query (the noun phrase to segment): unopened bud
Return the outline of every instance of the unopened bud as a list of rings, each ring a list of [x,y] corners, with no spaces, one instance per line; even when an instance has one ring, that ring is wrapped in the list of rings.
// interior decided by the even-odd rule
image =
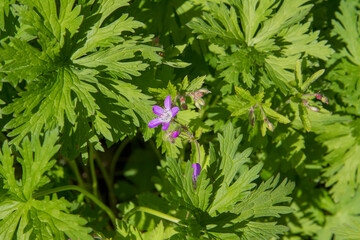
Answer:
[[[197,179],[201,172],[201,165],[198,163],[194,163],[196,164],[192,164],[192,168],[194,169],[192,177],[193,187],[195,191],[197,187]]]
[[[179,136],[180,131],[178,130],[179,131],[174,131],[172,134],[172,138],[174,138],[174,139]]]
[[[168,132],[164,135],[163,139],[164,141],[168,141],[172,144],[176,143],[175,142],[175,138],[173,138],[173,132]]]
[[[212,93],[208,90],[206,89],[200,89],[195,92],[194,93],[194,99],[195,101],[200,98],[204,96],[204,94]]]
[[[183,103],[185,104],[181,104],[181,106],[183,110],[187,110],[188,109],[187,104]]]
[[[319,108],[312,106],[307,106],[309,110],[316,112],[319,112]]]
[[[268,129],[272,132],[274,131],[274,126],[266,117],[264,120],[266,124]]]
[[[321,98],[321,100],[323,103],[328,104],[328,98],[327,97],[323,95]]]
[[[318,93],[315,95],[318,100],[321,100],[322,103],[327,104],[328,104],[328,98],[324,95],[322,95]]]
[[[185,97],[181,96],[183,97],[180,97],[180,102],[181,104],[185,103]]]
[[[205,94],[211,93],[212,92],[206,89],[200,89],[197,91]]]
[[[197,98],[201,98],[204,94],[198,91],[196,92],[195,93],[195,97]]]
[[[180,99],[180,103],[183,110],[187,110],[188,108],[187,107],[186,100],[184,96],[181,96]]]
[[[254,127],[256,118],[254,113],[254,109],[252,106],[251,109],[249,111],[249,121],[252,126],[253,127]]]
[[[202,108],[200,107],[205,105],[205,101],[201,98],[199,100],[198,98],[195,102],[195,106],[200,109]]]

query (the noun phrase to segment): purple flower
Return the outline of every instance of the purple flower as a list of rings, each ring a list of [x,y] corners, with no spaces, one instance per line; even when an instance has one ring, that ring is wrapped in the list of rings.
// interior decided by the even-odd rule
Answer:
[[[196,189],[197,179],[197,178],[200,174],[201,170],[201,165],[198,163],[194,163],[196,164],[192,164],[192,167],[194,170],[192,177],[192,178],[194,189]]]
[[[164,107],[166,108],[161,108],[160,106],[154,105],[153,107],[153,111],[156,115],[160,116],[159,117],[150,121],[148,125],[149,128],[154,128],[161,124],[162,124],[162,130],[165,131],[169,128],[171,119],[176,116],[176,115],[179,111],[179,109],[180,108],[176,107],[171,108],[171,95],[167,96],[164,102]]]
[[[175,138],[178,137],[180,131],[178,130],[176,131],[171,131],[164,134],[164,141],[168,141],[173,144],[175,143]]]
[[[172,137],[175,138],[179,136],[180,131],[178,130],[179,131],[175,131],[172,133]]]

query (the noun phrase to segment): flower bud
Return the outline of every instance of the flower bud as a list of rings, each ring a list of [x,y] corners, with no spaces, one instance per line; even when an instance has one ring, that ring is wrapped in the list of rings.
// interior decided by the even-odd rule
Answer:
[[[175,142],[175,138],[179,135],[179,131],[175,131],[173,132],[169,132],[165,133],[163,139],[164,141],[168,141],[172,144],[176,143]]]
[[[201,98],[199,100],[198,98],[196,102],[195,100],[195,106],[200,109],[202,108],[200,107],[205,105],[205,101]]]
[[[315,95],[318,100],[321,100],[322,103],[327,104],[328,104],[328,98],[324,95],[322,95],[318,93],[316,94]]]
[[[179,131],[174,131],[172,134],[172,138],[174,138],[174,139],[179,136],[180,131],[178,130]]]
[[[185,103],[185,97],[181,96],[180,98],[180,102],[181,104]]]
[[[180,99],[180,103],[183,110],[187,110],[188,109],[187,106],[186,102],[185,97],[181,96]]]
[[[211,93],[212,92],[206,89],[200,89],[196,92],[199,92],[205,94]]]
[[[319,112],[319,108],[312,106],[307,106],[309,110],[316,112]]]
[[[272,132],[274,131],[274,126],[266,117],[264,120],[266,124],[268,129]]]
[[[194,190],[196,190],[197,184],[197,179],[200,174],[201,170],[201,165],[198,163],[194,163],[196,164],[192,164],[192,168],[194,169],[192,177],[192,179]]]
[[[251,109],[249,111],[249,121],[252,126],[253,127],[254,127],[256,118],[254,113],[254,109],[252,106]]]
[[[323,95],[321,98],[321,100],[323,103],[328,104],[328,98],[327,97]]]

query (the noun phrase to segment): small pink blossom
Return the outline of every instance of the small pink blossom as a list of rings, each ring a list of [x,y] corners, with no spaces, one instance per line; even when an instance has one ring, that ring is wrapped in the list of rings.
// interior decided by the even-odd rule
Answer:
[[[171,95],[167,96],[164,102],[164,108],[159,107],[161,106],[154,105],[153,107],[153,111],[156,115],[160,116],[159,117],[150,121],[148,125],[149,128],[154,128],[161,124],[162,124],[162,130],[165,131],[169,128],[172,118],[174,118],[179,111],[179,107],[175,107],[171,108]]]

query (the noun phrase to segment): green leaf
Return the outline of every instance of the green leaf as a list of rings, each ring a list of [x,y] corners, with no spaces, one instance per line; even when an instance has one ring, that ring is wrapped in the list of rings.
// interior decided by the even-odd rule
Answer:
[[[143,237],[142,233],[137,230],[134,226],[129,225],[125,222],[123,221],[117,220],[116,233],[116,235],[114,239],[119,240],[142,240],[143,238]]]
[[[15,86],[25,80],[24,89],[1,112],[5,114],[14,116],[4,127],[9,130],[8,136],[13,138],[10,143],[18,145],[26,135],[40,136],[43,131],[54,129],[59,129],[62,133],[66,127],[66,132],[83,132],[88,137],[79,137],[73,149],[68,145],[68,156],[75,156],[78,151],[75,146],[82,148],[89,138],[97,149],[102,149],[99,140],[102,136],[111,141],[122,139],[126,135],[135,135],[137,126],[143,129],[147,140],[153,132],[145,127],[152,117],[150,97],[142,93],[137,86],[125,81],[137,76],[148,67],[150,61],[161,63],[161,57],[156,53],[161,49],[148,45],[153,37],[142,37],[132,34],[138,28],[144,25],[125,14],[120,13],[119,9],[128,4],[128,0],[102,0],[94,4],[90,1],[86,3],[69,0],[43,2],[39,0],[33,1],[24,0],[19,4],[12,4],[13,12],[19,20],[19,27],[14,37],[2,39],[0,43],[0,73],[3,77],[4,82],[9,82]],[[117,18],[111,17],[115,12],[121,16]]]
[[[267,115],[268,116],[282,123],[286,124],[290,123],[290,120],[286,117],[278,113],[269,107],[265,105],[262,105],[262,107],[264,111]]]
[[[10,5],[14,3],[16,1],[12,0],[5,0],[0,2],[0,30],[5,31],[5,20],[9,15],[10,9]]]
[[[342,50],[344,55],[354,64],[360,67],[360,38],[359,40],[360,32],[359,28],[360,24],[360,19],[358,18],[359,10],[359,3],[356,1],[347,1],[341,0],[339,8],[340,12],[336,12],[335,14],[338,21],[334,19],[332,22],[334,26],[334,31],[333,29],[334,34],[339,35],[342,40],[346,44],[346,48]]]
[[[33,138],[31,142],[27,137],[23,140],[22,145],[18,150],[22,157],[16,160],[22,165],[22,173],[21,182],[19,182],[15,179],[14,170],[14,161],[7,142],[3,143],[2,153],[0,153],[0,157],[2,161],[0,167],[0,176],[6,179],[5,188],[9,189],[10,193],[18,199],[25,201],[31,199],[33,192],[48,182],[50,180],[43,174],[47,171],[52,168],[55,163],[55,160],[51,160],[52,156],[59,150],[60,146],[55,144],[58,139],[58,134],[56,130],[45,135],[44,142],[41,146],[39,138]]]
[[[183,147],[180,138],[176,138],[174,144],[171,143],[165,139],[165,132],[161,130],[161,131],[158,132],[156,136],[156,146],[158,149],[161,145],[162,151],[160,152],[165,153],[167,154],[165,155],[173,158],[179,157],[177,156],[180,154],[180,150],[179,149]]]
[[[46,133],[42,145],[38,138],[34,138],[30,141],[27,137],[23,139],[19,152],[21,156],[15,159],[20,163],[22,172],[19,180],[15,179],[14,164],[14,156],[11,152],[7,142],[4,143],[0,155],[1,162],[0,167],[0,177],[4,179],[7,199],[0,201],[0,239],[12,239],[16,236],[19,239],[64,239],[66,237],[74,239],[93,239],[89,234],[91,229],[83,226],[88,222],[86,220],[75,215],[69,214],[70,204],[65,198],[58,199],[55,194],[51,199],[47,195],[43,200],[33,199],[33,193],[41,187],[50,182],[49,178],[45,174],[55,165],[55,160],[51,160],[52,156],[59,151],[60,146],[55,144],[58,139],[56,131]]]
[[[316,72],[306,80],[303,84],[302,86],[301,84],[301,89],[302,91],[306,91],[308,87],[322,75],[326,71],[323,69],[321,70],[320,70]]]
[[[319,41],[319,32],[311,32],[310,27],[310,22],[301,23],[312,8],[312,4],[307,4],[310,0],[287,0],[279,2],[272,0],[250,0],[240,1],[230,0],[226,3],[222,2],[216,3],[208,0],[202,18],[193,18],[188,25],[197,35],[199,39],[206,39],[224,49],[226,51],[214,51],[219,56],[218,67],[221,76],[226,81],[224,89],[231,89],[233,85],[253,87],[259,79],[266,88],[275,85],[282,93],[287,94],[289,90],[288,83],[294,79],[295,62],[303,55],[313,62],[312,56],[326,61],[334,51],[323,41]],[[262,81],[267,78],[267,83]],[[260,78],[254,77],[260,74]]]
[[[262,162],[251,168],[244,165],[249,161],[250,149],[238,153],[239,144],[242,137],[236,137],[236,131],[230,122],[223,129],[224,135],[218,134],[220,146],[220,157],[219,159],[212,144],[210,148],[209,165],[203,168],[197,179],[195,188],[192,181],[193,170],[189,160],[182,169],[180,162],[172,158],[167,159],[168,164],[162,175],[164,183],[169,183],[170,187],[163,190],[169,200],[174,204],[179,205],[187,210],[193,218],[183,222],[189,224],[186,229],[196,229],[196,232],[203,231],[210,236],[217,236],[226,239],[233,239],[243,235],[242,239],[265,239],[276,238],[287,231],[287,227],[269,221],[268,217],[279,217],[283,214],[290,214],[293,210],[285,205],[292,199],[288,196],[294,188],[294,184],[286,180],[279,184],[279,174],[276,178],[272,177],[258,186],[253,181],[259,177],[259,173],[262,167]]]
[[[309,132],[311,129],[311,121],[308,114],[308,109],[303,104],[299,104],[298,107],[299,111],[299,115],[302,123],[306,131]]]
[[[196,91],[200,89],[204,83],[206,76],[200,76],[202,77],[198,77],[192,80],[189,85],[186,89],[187,92],[192,92]]]
[[[295,70],[296,78],[298,82],[298,86],[302,86],[303,84],[303,77],[301,67],[302,62],[301,60],[297,60],[296,63]]]
[[[358,126],[360,121],[356,120],[349,123],[341,124],[339,123],[328,126],[322,130],[318,131],[320,134],[317,139],[323,143],[327,148],[327,153],[324,158],[327,164],[323,176],[327,179],[326,186],[331,188],[330,192],[336,202],[347,196],[353,196],[360,185],[360,182],[357,176],[360,166],[358,159],[360,148],[359,139],[360,141],[360,131]]]
[[[184,62],[180,60],[176,59],[174,60],[172,60],[164,61],[163,64],[176,68],[185,68],[191,65],[191,63]]]

